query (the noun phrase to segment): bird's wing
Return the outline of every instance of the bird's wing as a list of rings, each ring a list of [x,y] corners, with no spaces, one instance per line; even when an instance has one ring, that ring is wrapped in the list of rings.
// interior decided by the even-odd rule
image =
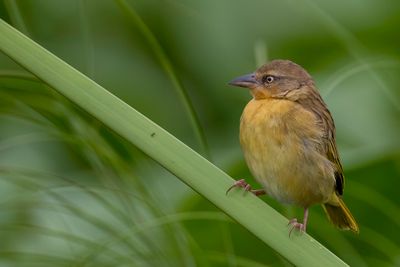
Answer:
[[[344,179],[343,168],[339,156],[337,149],[335,137],[335,127],[333,119],[331,114],[327,108],[321,97],[319,97],[318,102],[320,112],[319,117],[323,126],[324,133],[323,144],[323,151],[325,151],[327,158],[334,164],[335,168],[335,173],[334,173],[336,184],[335,190],[339,195],[343,195],[344,185]]]
[[[335,134],[335,127],[333,119],[331,114],[322,98],[314,86],[308,86],[302,90],[309,90],[306,98],[300,98],[296,101],[300,104],[305,108],[315,114],[320,124],[323,131],[323,136],[321,146],[321,152],[326,154],[327,159],[328,159],[333,163],[335,167],[335,171],[334,175],[335,177],[336,185],[335,189],[338,195],[343,195],[344,185],[344,180],[343,169],[340,160],[336,145]]]
[[[331,162],[335,164],[336,169],[334,174],[336,183],[336,187],[335,189],[339,195],[343,195],[344,185],[344,179],[343,170],[337,150],[335,139],[335,135],[334,130],[329,132],[328,135],[328,139],[326,142],[325,146],[327,157]]]

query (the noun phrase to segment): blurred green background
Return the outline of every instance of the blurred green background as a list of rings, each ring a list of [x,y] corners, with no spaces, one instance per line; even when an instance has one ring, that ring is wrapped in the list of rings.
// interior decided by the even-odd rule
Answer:
[[[245,178],[257,187],[244,163],[238,140],[238,128],[241,111],[250,98],[248,91],[226,85],[232,78],[250,72],[268,60],[280,58],[293,60],[307,69],[314,78],[335,119],[338,145],[346,176],[345,200],[360,225],[360,235],[335,230],[327,221],[321,207],[312,207],[308,232],[352,266],[400,266],[400,79],[400,2],[371,0],[346,1],[208,0],[138,0],[134,1],[110,0],[5,0],[0,2],[0,17],[150,118],[235,178]],[[18,66],[4,54],[0,56],[0,266],[292,266],[288,262],[150,159]],[[288,217],[303,215],[300,209],[281,205],[266,196],[262,199]],[[190,106],[198,119],[200,131],[194,127]]]

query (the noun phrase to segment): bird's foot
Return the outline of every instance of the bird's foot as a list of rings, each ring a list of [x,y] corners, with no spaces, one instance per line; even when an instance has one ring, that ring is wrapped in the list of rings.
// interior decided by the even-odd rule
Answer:
[[[294,218],[289,221],[288,226],[291,225],[291,228],[289,232],[289,237],[290,237],[293,230],[295,229],[299,231],[301,233],[305,232],[306,231],[306,227],[305,224],[301,223],[298,222],[296,218]]]
[[[241,179],[237,181],[230,187],[228,189],[226,192],[227,195],[231,189],[232,190],[234,188],[244,188],[245,191],[243,192],[250,192],[257,196],[261,195],[266,194],[265,190],[263,189],[257,189],[253,190],[251,187],[251,185],[246,182],[245,179]]]

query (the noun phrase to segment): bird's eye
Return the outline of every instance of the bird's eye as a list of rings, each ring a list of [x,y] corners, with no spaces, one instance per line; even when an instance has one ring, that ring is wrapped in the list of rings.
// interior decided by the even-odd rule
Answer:
[[[272,83],[274,80],[274,76],[268,75],[266,76],[265,76],[263,80],[264,80],[265,83]]]

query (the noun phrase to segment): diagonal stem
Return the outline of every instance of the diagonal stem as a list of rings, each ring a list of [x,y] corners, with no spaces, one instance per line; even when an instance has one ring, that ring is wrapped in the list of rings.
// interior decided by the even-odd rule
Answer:
[[[157,39],[151,30],[133,8],[124,0],[115,0],[121,9],[129,18],[134,25],[139,29],[146,39],[149,44],[151,48],[154,52],[162,67],[166,73],[175,89],[176,93],[184,108],[188,115],[189,119],[191,125],[197,141],[201,150],[201,154],[206,157],[210,158],[209,150],[203,130],[201,126],[200,121],[196,113],[192,103],[184,87],[176,74],[172,64],[166,53]]]

